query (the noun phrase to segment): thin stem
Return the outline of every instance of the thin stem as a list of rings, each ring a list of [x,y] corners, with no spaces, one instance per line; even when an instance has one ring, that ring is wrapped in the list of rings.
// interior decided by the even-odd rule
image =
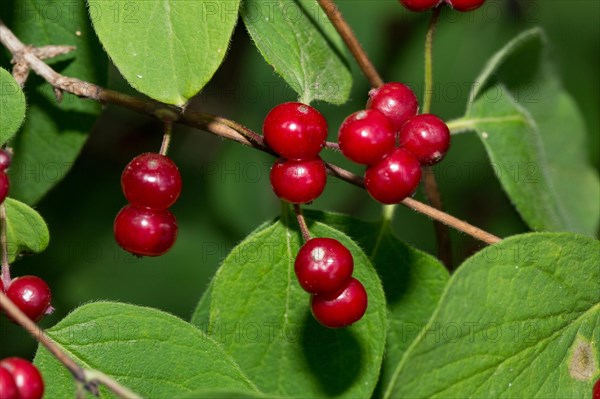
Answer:
[[[142,397],[126,387],[119,385],[115,380],[103,373],[97,370],[85,370],[86,380],[89,381],[95,381],[103,385],[111,391],[116,394],[122,398],[127,399],[142,399]]]
[[[356,60],[363,73],[373,88],[381,87],[384,83],[368,56],[362,47],[348,23],[347,23],[333,0],[317,0],[319,4],[333,25],[344,41],[346,45]]]
[[[438,221],[434,221],[434,226],[438,251],[438,256],[444,265],[451,271],[453,262],[452,253],[452,248],[448,226]],[[443,204],[441,196],[435,177],[434,171],[432,167],[423,167],[424,179],[424,184],[427,201],[436,209],[443,211]]]
[[[311,239],[311,235],[302,212],[302,210],[299,204],[294,204],[294,211],[296,215],[297,219],[303,238],[305,242],[309,241]]]
[[[10,318],[27,331],[70,371],[77,382],[85,385],[87,389],[96,394],[95,382],[99,382],[104,385],[112,392],[118,396],[125,399],[135,399],[140,397],[127,388],[124,387],[110,377],[105,376],[101,379],[88,378],[88,374],[93,376],[96,371],[89,370],[85,370],[59,348],[57,344],[45,334],[45,332],[30,319],[0,290],[0,306],[7,314]]]
[[[335,142],[326,142],[325,144],[325,148],[331,150],[338,152],[342,151],[341,150],[339,144]]]
[[[219,116],[195,111],[183,111],[178,108],[147,99],[140,99],[73,78],[67,77],[59,74],[25,48],[22,42],[0,21],[0,41],[13,55],[19,53],[26,59],[32,70],[53,86],[80,97],[97,101],[103,103],[112,103],[137,112],[150,115],[161,120],[165,120],[165,114],[172,121],[203,130],[216,135],[262,151],[271,154],[275,154],[265,143],[261,135],[238,123]],[[408,205],[405,199],[402,204],[470,235],[487,243],[495,243],[501,239],[458,219],[413,200]],[[351,172],[330,163],[325,163],[329,174],[357,186],[364,188],[364,179]],[[415,207],[415,203],[421,204]],[[490,241],[489,237],[495,238]]]
[[[6,221],[7,221],[5,204],[3,202],[0,206],[0,241],[2,256],[1,279],[4,287],[7,288],[11,282],[10,267],[8,255],[8,243]]]
[[[172,121],[168,120],[164,120],[164,133],[162,142],[161,147],[159,153],[164,156],[166,156],[170,145],[172,133]]]
[[[431,112],[433,93],[433,45],[435,33],[441,10],[441,6],[437,6],[432,12],[426,35],[424,55],[425,59],[424,93],[424,97],[422,113],[427,114]],[[448,269],[452,271],[452,250],[449,230],[447,226],[435,220],[434,225],[439,258]],[[436,181],[434,172],[431,167],[424,167],[424,186],[427,199],[430,204],[436,209],[443,210],[443,205],[441,195]]]
[[[423,107],[422,113],[427,114],[431,112],[431,108],[433,93],[433,43],[435,32],[442,7],[438,6],[432,12],[427,31],[425,43],[425,83]]]

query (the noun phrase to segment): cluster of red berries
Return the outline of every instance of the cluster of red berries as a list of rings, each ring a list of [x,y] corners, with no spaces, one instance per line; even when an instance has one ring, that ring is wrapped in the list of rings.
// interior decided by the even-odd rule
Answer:
[[[264,139],[271,149],[280,156],[271,169],[270,176],[271,185],[277,196],[288,202],[296,204],[302,204],[311,202],[321,195],[325,187],[327,175],[325,165],[319,155],[326,142],[328,126],[327,122],[321,113],[309,105],[295,102],[287,102],[277,106],[268,113],[263,124]]]
[[[144,153],[134,158],[125,168],[121,177],[121,184],[123,192],[129,204],[122,208],[117,215],[114,222],[114,235],[117,242],[123,249],[135,255],[142,256],[158,256],[167,252],[173,245],[176,239],[178,230],[175,216],[167,209],[177,201],[181,192],[182,182],[179,170],[172,160],[165,156],[157,153]]]
[[[264,121],[263,128],[265,141],[274,152],[280,156],[271,169],[270,178],[272,187],[276,195],[283,200],[295,204],[302,204],[314,201],[324,191],[327,175],[325,165],[319,155],[326,142],[328,128],[326,120],[320,112],[306,104],[294,102],[287,102],[277,106],[268,113]],[[307,241],[300,250],[295,261],[295,272],[302,288],[312,295],[311,306],[313,315],[322,325],[332,328],[339,328],[349,326],[363,317],[367,307],[367,293],[362,284],[352,277],[354,265],[352,254],[345,246],[335,239],[327,238],[314,238]]]
[[[8,177],[6,171],[11,165],[12,158],[9,152],[3,149],[0,149],[0,203],[3,203],[7,196],[9,192],[10,182]]]
[[[0,360],[0,399],[41,399],[44,392],[44,385],[42,377],[37,368],[31,363],[23,359],[15,357]]]
[[[484,4],[485,0],[400,0],[401,3],[407,8],[413,11],[420,12],[430,10],[445,2],[447,4],[454,9],[461,12],[465,12],[472,11],[480,7]]]
[[[311,300],[311,308],[313,316],[324,326],[332,328],[339,328],[348,326],[361,319],[366,311],[368,303],[367,293],[360,281],[352,277],[354,266],[352,254],[343,244],[333,238],[312,238],[305,243],[300,250],[295,261],[295,272],[299,282],[303,289],[312,295]]]
[[[392,82],[370,91],[366,109],[354,113],[347,117],[340,127],[338,139],[341,151],[349,159],[357,163],[366,165],[365,180],[366,189],[373,198],[384,204],[398,203],[414,193],[421,179],[422,174],[421,167],[435,164],[443,158],[450,146],[450,133],[446,124],[435,115],[427,114],[418,115],[418,101],[413,91],[402,83]]]

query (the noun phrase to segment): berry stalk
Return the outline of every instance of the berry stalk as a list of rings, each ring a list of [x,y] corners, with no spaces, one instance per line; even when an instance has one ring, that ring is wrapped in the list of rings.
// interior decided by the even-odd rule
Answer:
[[[11,281],[10,269],[10,265],[8,259],[8,247],[6,221],[6,209],[4,203],[0,204],[0,241],[2,254],[1,281],[3,287],[8,287]]]
[[[299,204],[294,204],[294,211],[296,215],[297,219],[303,238],[305,242],[309,241],[311,239],[311,235],[309,230],[301,208]]]

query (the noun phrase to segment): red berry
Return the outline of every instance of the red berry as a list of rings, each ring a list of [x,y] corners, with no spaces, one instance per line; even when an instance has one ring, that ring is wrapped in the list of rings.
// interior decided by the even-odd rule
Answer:
[[[167,157],[157,153],[144,153],[134,158],[125,168],[121,177],[121,183],[124,194],[128,201],[133,205],[139,207],[146,207],[155,210],[165,210],[175,203],[181,192],[182,184],[181,177],[177,167],[173,161]]]
[[[0,204],[4,202],[9,193],[10,183],[9,179],[5,172],[0,170]]]
[[[398,148],[392,153],[379,163],[368,168],[365,174],[365,185],[367,190],[372,197],[378,201],[385,204],[392,204],[397,203],[410,196],[416,189],[420,181],[422,173],[420,165],[417,158],[411,153],[404,149]]]
[[[167,252],[173,245],[176,239],[178,230],[176,219],[172,213],[167,210],[157,211],[145,208],[139,208],[132,205],[127,205],[121,209],[114,221],[114,235],[117,242],[122,248],[131,253],[140,256],[158,256]]]
[[[401,3],[407,8],[413,11],[420,12],[429,10],[433,8],[439,4],[443,0],[400,0]]]
[[[394,126],[388,118],[380,112],[372,109],[355,112],[346,118],[340,127],[338,139],[341,151],[349,159],[357,163],[368,165],[374,164],[379,161],[386,155],[394,149],[396,138]]]
[[[322,325],[332,328],[339,328],[349,326],[362,318],[367,308],[368,302],[367,293],[363,285],[356,278],[351,278],[347,286],[334,294],[314,295],[311,300],[311,307],[313,315]]]
[[[11,373],[6,369],[0,366],[0,398],[5,399],[19,399],[19,392]]]
[[[450,146],[450,132],[447,125],[441,119],[434,115],[428,114],[422,114],[411,119],[404,125],[399,134],[399,145],[414,154],[422,165],[432,165],[437,163],[444,157]]]
[[[379,88],[373,89],[369,92],[369,99],[367,103],[367,108],[374,109],[379,111],[389,118],[392,122],[396,131],[400,130],[405,122],[417,114],[418,110],[418,101],[416,96],[412,90],[407,86],[403,84],[395,82],[385,84]]]
[[[599,378],[594,385],[593,390],[593,395],[592,399],[600,399],[600,378]]]
[[[7,151],[3,149],[0,149],[0,171],[3,171],[9,168],[11,164],[12,160],[12,158],[11,154]]]
[[[276,195],[283,200],[291,203],[300,204],[312,202],[321,195],[325,187],[327,177],[325,165],[321,159],[317,157],[316,159],[304,161],[297,161],[281,159],[277,160],[271,169],[270,176],[271,185]]]
[[[0,361],[0,367],[6,369],[11,374],[19,393],[18,399],[41,399],[44,392],[44,383],[41,375],[35,366],[31,363],[23,359],[15,357],[11,357]],[[3,395],[1,399],[5,399]]]
[[[328,129],[327,122],[321,113],[312,107],[308,105],[296,102],[287,102],[274,107],[267,115],[264,121],[263,127],[264,137],[267,143],[277,154],[286,159],[301,160],[313,159],[317,156],[325,144]]]
[[[353,257],[349,250],[337,240],[329,238],[313,238],[305,243],[300,250],[295,261],[295,272],[300,284],[305,291],[314,294],[324,294],[337,292],[347,284],[352,275],[353,269]]]
[[[51,297],[51,291],[45,281],[36,276],[22,276],[12,280],[6,291],[7,297],[24,313],[32,320],[36,322],[43,318],[50,307]]]
[[[448,4],[456,10],[461,12],[465,12],[474,10],[480,7],[484,4],[485,0],[445,0]]]

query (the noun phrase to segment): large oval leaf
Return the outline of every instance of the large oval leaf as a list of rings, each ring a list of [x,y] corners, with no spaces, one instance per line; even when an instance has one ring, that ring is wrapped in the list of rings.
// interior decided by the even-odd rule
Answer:
[[[594,382],[600,375],[600,328],[600,242],[584,236],[564,233],[535,233],[509,238],[480,252],[466,261],[452,277],[438,308],[424,331],[408,351],[395,373],[393,383],[386,392],[386,397],[435,398],[585,398],[590,396]]]
[[[62,102],[58,103],[51,86],[32,73],[25,87],[29,106],[24,124],[10,144],[14,150],[13,162],[9,172],[11,180],[11,196],[29,204],[37,203],[46,193],[66,176],[87,139],[88,134],[101,111],[101,105],[95,102],[80,99],[65,92]],[[77,47],[73,52],[48,60],[57,71],[65,75],[102,85],[106,83],[107,58],[102,51],[89,23],[85,2],[62,0],[49,3],[43,0],[5,1],[0,9],[0,16],[14,23],[11,27],[23,42],[34,46],[57,45],[69,45]]]
[[[9,72],[4,69],[0,68],[0,145],[2,145],[12,137],[21,125],[25,116],[26,103],[24,94],[20,87]]]
[[[588,158],[585,127],[582,116],[573,100],[563,88],[545,48],[545,36],[541,30],[533,29],[520,35],[509,43],[492,58],[476,80],[464,122],[466,126],[476,129],[494,163],[496,172],[503,187],[526,223],[534,230],[569,231],[592,235],[596,235],[600,220],[600,182],[597,171],[591,167]]]
[[[337,330],[327,329],[316,322],[310,313],[309,295],[300,288],[294,273],[294,258],[301,245],[301,237],[295,226],[289,227],[285,218],[249,236],[230,253],[216,275],[212,289],[209,333],[224,346],[261,390],[267,394],[294,397],[338,396],[343,397],[369,397],[376,384],[383,354],[387,327],[384,294],[378,277],[365,254],[353,241],[339,231],[317,222],[311,223],[310,229],[314,235],[335,238],[344,243],[352,252],[355,262],[355,276],[364,283],[369,295],[369,307],[365,316],[352,327]]]
[[[336,104],[343,104],[348,98],[352,82],[352,78],[348,64],[343,54],[345,50],[339,36],[315,0],[278,0],[271,2],[256,0],[248,0],[243,2],[241,13],[244,22],[255,44],[265,59],[299,95],[302,102],[309,103],[314,100],[321,100]]]
[[[4,202],[6,213],[7,245],[9,262],[13,262],[20,253],[39,253],[45,250],[49,242],[49,233],[48,228],[43,218],[35,210],[23,203],[7,197]]]
[[[256,391],[254,386],[222,348],[196,328],[176,317],[154,309],[112,302],[98,302],[78,308],[46,333],[81,366],[98,370],[110,376],[144,397],[170,399],[178,395],[184,395],[200,390]],[[44,348],[40,346],[34,362],[39,368],[46,384],[46,398],[66,398],[74,396],[74,384],[72,375]],[[115,397],[102,389],[102,397]]]
[[[189,99],[200,91],[213,75],[221,63],[227,51],[230,38],[237,20],[239,0],[199,0],[189,1],[167,0],[118,0],[111,2],[99,0],[88,0],[90,16],[95,30],[105,49],[125,79],[137,90],[161,102],[183,106]]]

